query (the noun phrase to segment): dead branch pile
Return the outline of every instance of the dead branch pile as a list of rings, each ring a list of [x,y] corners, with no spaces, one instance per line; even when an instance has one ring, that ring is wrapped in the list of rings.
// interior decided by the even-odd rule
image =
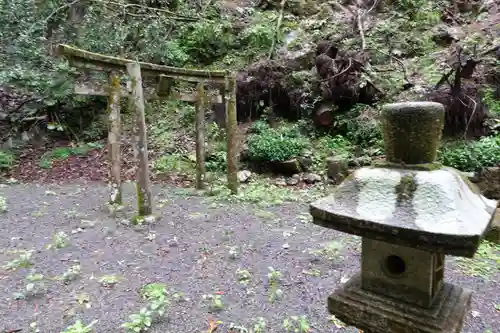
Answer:
[[[252,65],[246,70],[238,73],[237,78],[238,110],[238,121],[246,121],[259,118],[267,107],[275,110],[281,110],[290,108],[290,102],[287,91],[286,77],[291,70],[271,60],[265,60]]]
[[[312,68],[304,69],[310,78],[305,82],[295,82],[289,78],[295,69],[271,60],[262,61],[254,64],[246,70],[239,73],[237,77],[238,83],[238,119],[244,121],[259,118],[262,114],[262,108],[270,107],[275,115],[291,120],[295,120],[307,115],[302,112],[305,104],[309,103],[319,109],[318,101],[336,106],[341,109],[348,108],[357,103],[371,104],[379,97],[380,93],[373,85],[362,78],[362,73],[368,58],[364,52],[342,52],[333,43],[326,41],[318,43]]]
[[[315,63],[316,68],[319,78],[319,89],[323,100],[331,102],[340,107],[348,107],[358,103],[371,104],[375,99],[375,91],[370,83],[365,82],[363,84],[361,75],[368,58],[364,52],[342,52],[335,46],[323,42],[318,45],[317,55]]]
[[[482,100],[482,93],[485,83],[490,80],[497,83],[500,83],[498,70],[486,66],[487,75],[482,75],[474,76],[480,64],[484,62],[483,57],[498,50],[498,46],[479,53],[468,54],[461,47],[457,45],[449,60],[451,69],[446,73],[442,77],[436,85],[434,90],[426,95],[429,100],[441,103],[446,107],[444,135],[454,137],[460,136],[464,138],[478,137],[488,135],[491,129],[487,125],[486,121],[489,117],[488,109]],[[500,84],[496,84],[497,91],[500,87]],[[486,69],[482,68],[483,74]]]

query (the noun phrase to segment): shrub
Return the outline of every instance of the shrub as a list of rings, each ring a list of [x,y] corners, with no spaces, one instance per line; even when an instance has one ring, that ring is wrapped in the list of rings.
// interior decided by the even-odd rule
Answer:
[[[263,23],[259,24],[253,25],[250,26],[242,32],[243,40],[244,42],[250,50],[260,50],[264,49],[267,51],[272,44],[275,36],[274,26],[268,23]]]
[[[266,122],[262,120],[258,120],[254,122],[253,122],[249,128],[249,133],[260,134],[268,130],[269,130],[269,124]]]
[[[227,170],[227,151],[226,142],[222,141],[216,142],[216,144],[212,152],[206,157],[205,164],[206,170],[210,172],[216,172],[218,171],[223,172]]]
[[[11,152],[7,151],[0,151],[0,170],[8,170],[12,168],[15,159],[13,154]]]
[[[180,33],[179,44],[183,46],[187,54],[194,58],[202,63],[209,64],[215,59],[216,59],[227,54],[232,47],[234,42],[234,38],[231,31],[232,27],[230,22],[224,21],[212,22],[214,21],[203,21],[201,20],[185,28],[182,28]]]
[[[38,165],[42,168],[48,169],[52,167],[52,161],[58,161],[67,159],[71,156],[81,156],[85,155],[94,149],[98,149],[103,148],[103,145],[99,143],[89,143],[76,146],[66,147],[57,147],[54,149],[46,152],[40,159]]]
[[[483,101],[486,105],[487,107],[489,112],[494,116],[500,116],[500,96],[496,96],[494,89],[490,88],[484,90]]]
[[[371,147],[378,144],[378,143],[382,138],[381,128],[376,120],[376,111],[370,107],[362,104],[357,104],[350,110],[344,114],[337,117],[336,124],[337,129],[346,136],[347,139],[353,144],[364,148]]]
[[[334,136],[325,136],[320,139],[318,143],[320,149],[327,152],[329,154],[348,154],[352,146],[349,140],[344,137],[340,135]]]
[[[467,142],[460,142],[450,146],[444,146],[440,151],[440,159],[444,165],[452,167],[462,171],[475,171],[485,167],[495,166],[500,164],[500,136],[492,136],[490,137],[484,137],[477,141]]]
[[[297,156],[310,145],[309,141],[301,135],[297,126],[291,126],[278,129],[268,128],[259,133],[252,134],[248,139],[248,154],[250,159],[256,161],[284,161]]]
[[[188,127],[194,128],[196,119],[196,111],[195,107],[190,105],[186,105],[185,107],[181,109],[179,123],[183,126],[181,127],[185,127],[190,128]]]
[[[192,172],[195,168],[195,163],[186,158],[180,154],[172,154],[166,155],[161,157],[153,163],[153,170],[157,172],[164,173],[175,173],[177,172],[188,173]]]

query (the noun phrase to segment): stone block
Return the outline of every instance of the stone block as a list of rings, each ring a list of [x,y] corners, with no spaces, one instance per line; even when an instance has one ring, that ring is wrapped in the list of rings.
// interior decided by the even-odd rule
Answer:
[[[327,158],[327,177],[332,180],[334,184],[338,184],[345,179],[348,174],[348,162],[346,158],[333,156]]]
[[[481,172],[475,174],[474,181],[477,185],[485,197],[492,199],[500,200],[500,167],[491,167],[487,168]]]
[[[361,289],[361,276],[357,275],[352,278],[341,288],[328,297],[328,310],[339,319],[366,332],[403,333],[461,333],[464,318],[470,306],[472,291],[445,282],[431,308],[424,308],[386,297]]]
[[[363,289],[424,307],[430,307],[434,301],[443,284],[444,268],[444,255],[440,254],[392,244],[369,239],[363,237],[362,244],[362,256],[361,260],[362,274],[361,272]]]
[[[497,209],[495,215],[488,231],[486,234],[485,239],[491,242],[498,244],[500,244],[500,209]]]

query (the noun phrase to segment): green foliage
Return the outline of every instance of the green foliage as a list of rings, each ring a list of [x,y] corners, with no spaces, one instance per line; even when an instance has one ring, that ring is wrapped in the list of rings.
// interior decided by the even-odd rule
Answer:
[[[151,327],[153,318],[153,312],[147,308],[141,308],[141,310],[137,313],[129,315],[129,321],[122,324],[121,327],[125,329],[125,332],[130,333],[138,333],[143,332],[147,330]]]
[[[174,173],[178,172],[181,173],[190,173],[194,170],[195,166],[194,161],[188,159],[181,154],[174,153],[176,154],[171,154],[163,156],[154,162],[153,166],[153,170],[160,173]]]
[[[174,100],[169,100],[167,101],[157,102],[153,101],[146,104],[146,120],[149,125],[148,128],[148,141],[152,147],[161,151],[167,147],[172,146],[175,132],[182,128],[181,121],[183,118],[187,121],[191,121],[194,119],[194,109],[186,103]],[[189,113],[192,113],[192,116],[184,116]],[[187,126],[194,127],[192,122]]]
[[[497,166],[500,162],[500,136],[491,136],[489,137],[484,137],[477,141],[452,143],[453,144],[444,145],[440,151],[440,159],[444,165],[452,167],[462,171],[475,171],[485,167]]]
[[[325,136],[320,138],[317,145],[320,150],[325,151],[329,155],[349,155],[352,148],[351,142],[344,137],[340,135],[334,136]]]
[[[84,155],[94,149],[98,148],[102,148],[102,144],[96,143],[87,143],[89,144],[84,144],[73,147],[58,147],[52,150],[45,153],[41,158],[39,162],[39,166],[43,168],[51,168],[53,161],[61,160],[65,160],[71,156],[79,156]]]
[[[182,28],[179,34],[180,36],[179,45],[182,45],[188,55],[195,59],[194,63],[197,61],[204,64],[209,64],[216,59],[228,53],[234,42],[234,37],[232,33],[232,27],[229,21],[219,20],[217,21],[200,21]]]
[[[350,141],[341,135],[329,136],[331,135],[326,135],[321,137],[313,142],[314,150],[314,154],[312,155],[313,163],[312,169],[320,172],[324,170],[326,158],[330,156],[343,156],[346,158],[350,157],[354,148]]]
[[[52,239],[52,243],[47,246],[48,249],[54,248],[55,249],[61,249],[68,246],[70,244],[70,240],[68,235],[63,231],[60,231],[53,235]]]
[[[182,127],[191,128],[195,129],[194,128],[195,124],[196,110],[194,106],[192,105],[184,105],[184,107],[179,110],[180,115],[179,116],[179,122]]]
[[[348,140],[354,145],[365,148],[374,146],[379,144],[382,139],[382,134],[381,129],[376,120],[376,111],[365,105],[357,104],[350,110],[344,114],[340,115],[337,117],[334,125],[339,132],[345,135]]]
[[[141,295],[147,299],[149,300],[159,298],[167,293],[167,286],[163,283],[151,283],[146,285],[141,288]]]
[[[116,3],[105,6],[101,3],[97,2],[86,8],[85,20],[80,25],[79,34],[77,42],[80,46],[93,52],[115,55],[123,54],[125,57],[174,66],[184,66],[189,59],[189,55],[183,47],[181,41],[167,34],[176,22],[167,14],[162,14],[155,11],[137,7],[126,8]],[[188,15],[193,12],[187,8],[183,8],[183,14]]]
[[[284,320],[282,325],[284,329],[288,332],[292,333],[306,333],[310,332],[311,328],[306,316],[302,315],[303,316],[291,316],[291,317]]]
[[[270,11],[265,12],[256,12],[250,24],[242,31],[239,43],[240,45],[245,47],[245,49],[252,53],[257,54],[261,51],[268,52],[272,44],[276,34],[276,27],[277,13]]]
[[[256,161],[284,161],[297,156],[310,145],[310,143],[307,138],[303,137],[300,132],[298,126],[294,125],[295,126],[286,126],[279,128],[262,128],[260,133],[251,134],[248,139],[249,159]]]
[[[430,0],[407,0],[391,2],[391,12],[386,19],[378,20],[376,25],[366,33],[366,46],[373,51],[370,60],[371,65],[378,67],[386,73],[378,76],[376,72],[371,73],[367,79],[373,79],[375,85],[386,93],[389,98],[399,93],[404,82],[404,74],[401,70],[401,64],[393,60],[396,58],[403,59],[408,72],[415,70],[426,78],[440,76],[443,70],[439,68],[439,63],[431,56],[438,48],[432,39],[432,27],[440,22],[441,10],[441,3]],[[359,40],[353,38],[346,43],[346,47],[359,46]],[[418,68],[412,68],[414,63],[418,63]],[[370,67],[366,71],[371,72]]]
[[[435,24],[440,22],[439,9],[439,1],[423,0],[401,0],[393,2],[394,9],[398,11],[404,15],[408,15],[412,20],[416,21],[421,24]]]
[[[100,115],[97,115],[94,120],[90,122],[89,126],[85,128],[82,132],[82,139],[85,141],[95,141],[100,140],[106,137],[108,132],[108,117],[105,113]]]
[[[490,88],[488,88],[484,90],[483,102],[485,103],[487,107],[489,112],[494,116],[500,116],[500,98],[496,97],[494,89]]]
[[[207,171],[212,172],[225,172],[227,168],[227,134],[225,130],[218,127],[217,123],[211,123],[206,125],[206,136],[208,143],[208,151],[206,155],[205,162],[205,166]]]
[[[227,168],[227,151],[225,146],[223,145],[218,145],[219,149],[214,150],[212,153],[207,156],[205,163],[206,170],[210,172],[225,172]]]
[[[27,275],[25,279],[25,284],[24,289],[18,292],[13,292],[13,297],[18,300],[36,296],[44,294],[47,290],[46,278],[41,274],[34,274],[34,272]]]
[[[14,154],[9,151],[4,151],[0,150],[0,171],[5,170],[10,170],[13,166],[15,159]]]
[[[257,120],[251,124],[248,130],[250,133],[261,134],[264,132],[268,131],[270,127],[268,123],[266,121],[262,120]]]
[[[97,322],[97,320],[95,320],[88,325],[82,324],[84,323],[80,320],[76,320],[75,324],[69,326],[62,332],[60,333],[88,333],[92,332],[92,328]]]
[[[74,130],[82,116],[74,109],[84,110],[87,117],[96,116],[103,108],[99,105],[91,104],[94,99],[78,97],[72,94],[72,85],[76,71],[65,61],[55,56],[49,46],[61,43],[71,44],[89,51],[179,67],[196,66],[201,63],[208,64],[227,55],[232,55],[235,47],[239,47],[231,22],[212,13],[213,5],[202,12],[207,16],[211,15],[215,18],[200,17],[200,11],[190,1],[172,1],[167,4],[162,1],[159,5],[165,8],[175,8],[176,14],[144,7],[151,5],[149,0],[134,1],[135,6],[119,1],[107,3],[100,1],[85,3],[85,17],[71,17],[81,3],[61,0],[27,2],[20,0],[0,0],[0,86],[14,86],[17,91],[33,93],[37,103],[27,103],[20,111],[20,118],[33,115],[43,109],[51,113],[65,130]],[[240,38],[253,47],[264,47],[269,44],[269,33],[264,27],[254,26],[246,32]],[[97,126],[85,129],[84,137],[88,140],[94,140],[102,137],[102,129]],[[105,81],[105,76],[92,73],[95,78]]]
[[[149,309],[153,312],[157,313],[159,316],[163,316],[165,313],[167,308],[170,303],[168,296],[167,290],[167,286],[162,283],[152,283],[144,286],[141,290],[141,295],[149,301]]]
[[[129,321],[122,324],[122,326],[126,332],[135,333],[147,331],[151,326],[154,320],[164,316],[170,303],[169,295],[167,291],[167,286],[162,283],[151,283],[142,287],[140,291],[141,295],[148,301],[148,305],[140,310],[140,311],[129,316]],[[171,296],[178,298],[180,294],[176,293]]]
[[[41,108],[57,110],[59,103],[77,105],[78,101],[71,96],[72,86],[71,76],[74,72],[67,62],[61,59],[51,57],[48,49],[47,36],[50,33],[58,34],[52,27],[64,17],[64,13],[60,13],[56,9],[64,3],[62,0],[53,1],[31,2],[20,0],[2,0],[0,4],[0,69],[0,85],[14,87],[19,91],[31,93],[37,100],[33,103],[25,103],[14,116],[20,118],[32,116]],[[50,19],[46,20],[51,14]]]
[[[268,25],[262,24],[252,26],[248,27],[243,33],[243,39],[245,40],[248,47],[254,50],[258,50],[267,49],[271,46],[274,38],[274,32]]]
[[[485,280],[488,280],[495,276],[500,268],[500,245],[484,240],[479,247],[474,259],[468,258],[458,258],[456,259],[458,266],[463,272],[469,276],[480,277]],[[496,267],[494,266],[496,261]]]
[[[64,2],[60,1],[48,1],[35,4],[20,0],[12,1],[2,1],[0,20],[0,41],[2,48],[0,55],[0,61],[3,69],[0,73],[0,80],[1,84],[10,83],[22,83],[25,87],[46,97],[45,102],[49,105],[53,105],[57,98],[67,96],[67,89],[71,88],[71,82],[64,80],[60,75],[72,72],[66,63],[48,56],[45,44],[45,30],[47,26],[47,21],[41,19],[55,13],[51,18],[51,23],[56,22],[62,17],[54,10]]]
[[[19,255],[19,257],[13,260],[8,262],[4,265],[4,269],[9,270],[11,270],[21,268],[27,268],[31,267],[34,263],[33,264],[32,256],[34,251],[32,250],[28,250],[30,251],[25,251]]]

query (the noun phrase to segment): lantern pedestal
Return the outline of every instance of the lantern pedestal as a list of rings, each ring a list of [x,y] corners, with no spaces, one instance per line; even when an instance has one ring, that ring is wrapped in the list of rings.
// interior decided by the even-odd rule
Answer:
[[[472,292],[452,284],[445,283],[437,295],[435,301],[431,307],[425,308],[400,301],[363,289],[361,273],[352,278],[341,288],[328,297],[328,310],[339,319],[362,330],[366,333],[389,332],[399,333],[403,332],[420,333],[457,333],[461,332],[464,318],[469,308],[472,295]]]

